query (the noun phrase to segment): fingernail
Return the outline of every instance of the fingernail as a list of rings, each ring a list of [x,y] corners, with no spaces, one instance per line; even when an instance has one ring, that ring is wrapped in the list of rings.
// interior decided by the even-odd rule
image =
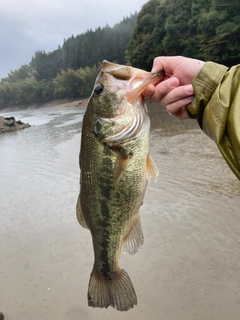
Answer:
[[[186,87],[185,92],[188,94],[192,95],[194,92],[192,85],[190,85]]]

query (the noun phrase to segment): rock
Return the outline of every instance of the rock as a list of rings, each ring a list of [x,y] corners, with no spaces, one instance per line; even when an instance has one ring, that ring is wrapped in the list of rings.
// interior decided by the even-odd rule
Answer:
[[[13,119],[6,119],[5,117],[4,124],[4,125],[9,126],[14,126],[15,124],[15,120]]]
[[[20,120],[15,120],[15,118],[13,117],[4,117],[0,116],[0,133],[4,133],[5,132],[18,130],[23,129],[30,127],[30,126],[27,122],[27,124],[24,123]]]
[[[14,120],[15,122],[15,117],[11,116],[12,117],[4,117],[5,120]]]

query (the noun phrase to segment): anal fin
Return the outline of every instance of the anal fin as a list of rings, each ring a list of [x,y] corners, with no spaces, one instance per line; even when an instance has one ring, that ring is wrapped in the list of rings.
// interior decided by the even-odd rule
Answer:
[[[137,214],[133,221],[132,226],[128,234],[125,238],[125,241],[123,249],[124,252],[127,252],[131,254],[134,254],[141,249],[142,249],[144,240],[140,217],[139,214]]]

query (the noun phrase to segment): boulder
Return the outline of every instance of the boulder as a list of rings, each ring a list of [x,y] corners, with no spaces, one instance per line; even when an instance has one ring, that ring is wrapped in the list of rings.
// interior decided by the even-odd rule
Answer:
[[[17,130],[24,129],[30,127],[30,124],[26,123],[24,123],[20,120],[16,120],[15,117],[6,117],[0,116],[0,133],[4,133],[5,132]]]

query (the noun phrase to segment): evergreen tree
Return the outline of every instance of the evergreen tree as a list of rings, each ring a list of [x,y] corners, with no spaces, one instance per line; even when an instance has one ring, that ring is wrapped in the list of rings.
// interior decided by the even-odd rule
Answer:
[[[151,70],[153,59],[160,55],[183,55],[204,60],[212,60],[229,66],[240,63],[240,0],[148,0],[140,12],[125,18],[112,28],[107,25],[103,28],[98,28],[94,31],[90,29],[85,33],[65,39],[63,45],[52,52],[36,51],[29,65],[24,65],[14,71],[10,71],[7,77],[0,82],[0,109],[10,105],[25,105],[35,102],[42,102],[50,99],[85,96],[90,94],[96,76],[100,69],[101,63],[103,59],[122,64],[129,64],[147,70]]]
[[[159,0],[151,0],[146,3],[142,8],[137,17],[136,25],[134,29],[133,34],[126,53],[126,57],[130,60],[131,64],[137,67],[140,67],[146,70],[150,70],[152,63],[152,57],[155,50],[153,44],[154,37],[153,36],[156,23],[156,12],[160,2]]]
[[[147,70],[151,69],[153,58],[160,55],[183,55],[206,60],[212,60],[229,66],[239,63],[240,59],[240,4],[239,0],[150,0],[143,7],[137,17],[137,21],[132,38],[127,49],[127,57],[133,65]]]

